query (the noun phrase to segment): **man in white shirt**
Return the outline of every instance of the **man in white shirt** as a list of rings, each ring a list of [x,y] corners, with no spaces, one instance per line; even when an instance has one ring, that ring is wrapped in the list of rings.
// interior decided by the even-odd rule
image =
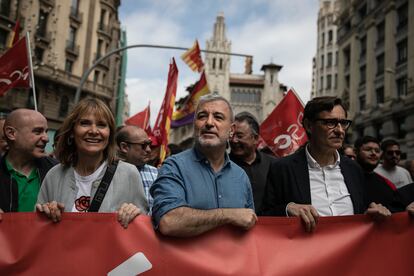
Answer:
[[[400,188],[408,184],[413,183],[410,173],[404,168],[397,165],[400,161],[401,152],[399,143],[396,140],[390,139],[382,142],[381,145],[383,164],[378,165],[378,166],[375,170],[375,172],[388,179],[398,188]]]
[[[268,184],[263,209],[263,215],[290,216],[300,217],[309,233],[315,229],[319,216],[334,216],[360,214],[365,212],[375,217],[382,218],[391,215],[390,211],[380,204],[365,202],[364,177],[361,168],[352,160],[344,156],[340,156],[338,151],[342,146],[346,132],[352,122],[346,119],[347,113],[340,99],[333,97],[319,97],[308,102],[304,111],[303,124],[309,139],[309,143],[292,155],[284,158],[278,159],[273,165],[271,172],[277,181]]]

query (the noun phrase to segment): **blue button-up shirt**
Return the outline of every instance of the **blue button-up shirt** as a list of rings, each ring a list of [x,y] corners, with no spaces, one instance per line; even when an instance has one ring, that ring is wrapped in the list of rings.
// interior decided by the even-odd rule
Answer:
[[[155,227],[158,227],[161,217],[171,210],[180,207],[188,207],[196,209],[239,208],[249,208],[254,210],[254,206],[252,192],[250,183],[245,171],[230,160],[226,153],[223,168],[218,172],[214,172],[207,159],[197,149],[193,148],[169,157],[164,163],[159,172],[158,177],[151,187],[150,192],[154,200],[152,212]]]

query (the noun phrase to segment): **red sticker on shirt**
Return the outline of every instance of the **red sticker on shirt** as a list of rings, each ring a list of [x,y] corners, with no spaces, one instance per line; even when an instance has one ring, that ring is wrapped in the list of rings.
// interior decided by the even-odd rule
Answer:
[[[90,206],[90,196],[81,196],[81,197],[75,200],[75,207],[77,211],[82,212],[87,212]]]

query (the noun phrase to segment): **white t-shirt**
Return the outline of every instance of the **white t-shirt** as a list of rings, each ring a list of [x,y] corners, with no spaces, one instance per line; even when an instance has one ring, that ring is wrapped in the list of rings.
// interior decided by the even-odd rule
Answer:
[[[384,177],[391,181],[396,187],[396,188],[400,188],[408,184],[413,183],[413,181],[409,172],[405,169],[399,166],[395,166],[393,169],[389,170],[385,170],[385,169],[381,163],[374,171]]]
[[[77,195],[72,208],[72,212],[86,212],[89,208],[91,201],[91,191],[93,183],[95,182],[97,178],[106,167],[107,163],[105,160],[97,170],[90,175],[86,176],[80,176],[75,170],[75,182],[78,189]]]

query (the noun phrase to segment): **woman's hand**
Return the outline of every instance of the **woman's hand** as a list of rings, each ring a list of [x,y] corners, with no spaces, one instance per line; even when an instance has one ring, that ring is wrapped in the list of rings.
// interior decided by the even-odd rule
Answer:
[[[63,203],[59,203],[55,201],[51,201],[53,202],[50,202],[42,204],[36,204],[36,210],[43,213],[50,219],[54,222],[58,222],[61,220],[61,216],[64,210],[64,205]]]
[[[123,203],[117,213],[118,215],[118,221],[125,229],[127,228],[129,223],[137,216],[141,213],[141,211],[138,207],[131,203]]]

